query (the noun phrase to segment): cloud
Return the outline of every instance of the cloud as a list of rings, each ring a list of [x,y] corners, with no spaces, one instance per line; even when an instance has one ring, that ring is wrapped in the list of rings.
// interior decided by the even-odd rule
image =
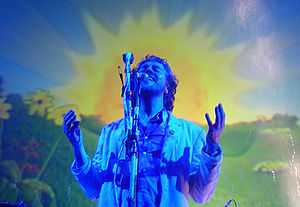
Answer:
[[[281,47],[279,38],[275,34],[271,34],[271,35],[259,37],[254,40],[248,44],[242,52],[235,66],[238,68],[238,73],[245,78],[250,79],[266,81],[271,81],[280,78],[281,71],[282,67],[281,58]]]

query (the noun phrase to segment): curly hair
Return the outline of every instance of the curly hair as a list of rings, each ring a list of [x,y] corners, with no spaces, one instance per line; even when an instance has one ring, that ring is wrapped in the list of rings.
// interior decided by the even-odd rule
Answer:
[[[164,92],[164,106],[167,110],[172,112],[173,111],[175,98],[176,90],[178,83],[179,83],[176,77],[166,59],[153,55],[147,55],[138,63],[137,68],[140,68],[140,66],[147,62],[151,62],[150,61],[159,63],[162,65],[166,72],[167,76],[166,78],[167,82],[167,92]]]

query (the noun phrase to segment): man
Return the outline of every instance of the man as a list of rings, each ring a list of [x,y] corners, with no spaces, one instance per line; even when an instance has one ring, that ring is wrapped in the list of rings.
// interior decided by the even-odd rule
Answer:
[[[225,125],[225,114],[221,104],[215,107],[215,123],[212,123],[207,113],[206,118],[208,125],[208,133],[206,134],[203,128],[191,122],[175,117],[172,113],[176,90],[178,82],[167,62],[159,57],[153,55],[145,57],[137,66],[137,72],[144,74],[140,82],[141,92],[141,99],[138,124],[141,136],[138,141],[139,155],[139,163],[137,187],[137,207],[171,206],[175,207],[188,206],[188,200],[190,196],[198,203],[206,203],[213,194],[219,176],[222,157],[222,152],[219,144],[221,135]],[[94,158],[90,159],[85,152],[83,142],[83,136],[79,128],[79,121],[77,121],[75,112],[71,110],[64,117],[64,131],[73,146],[75,159],[71,167],[72,172],[89,198],[98,200],[98,207],[127,206],[128,184],[128,178],[129,172],[124,149],[125,135],[124,120],[120,119],[105,126],[102,130]]]

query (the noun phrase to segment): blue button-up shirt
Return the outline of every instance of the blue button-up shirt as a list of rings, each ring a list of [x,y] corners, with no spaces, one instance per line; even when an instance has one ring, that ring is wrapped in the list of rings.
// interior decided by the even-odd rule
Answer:
[[[164,140],[166,136],[167,126],[167,120],[163,120],[163,116],[164,110],[161,110],[149,120],[147,126],[143,126],[143,125],[139,123],[140,135],[138,142],[139,148],[139,175],[137,185],[138,183],[137,200],[137,206],[145,206],[152,207],[159,206],[161,193],[162,189],[161,185],[160,174],[161,152]]]
[[[160,129],[154,130],[154,125],[147,130],[153,131],[148,138],[157,144],[145,144],[146,149],[145,157],[140,156],[140,177],[138,187],[138,206],[158,206],[163,207],[172,205],[174,207],[188,206],[189,197],[199,203],[203,203],[207,202],[214,192],[220,172],[222,153],[220,146],[217,146],[215,152],[211,154],[206,152],[206,134],[203,128],[198,125],[183,119],[178,119],[168,111],[162,111],[163,124],[170,116],[168,125],[164,139],[160,146],[156,141],[161,140],[162,135],[155,136],[156,131],[160,133],[166,128],[159,124]],[[115,181],[118,173],[123,171],[116,170],[120,164],[119,160],[125,159],[125,152],[122,148],[125,136],[124,125],[124,120],[120,119],[107,125],[102,129],[95,155],[92,159],[86,157],[87,163],[79,169],[74,161],[71,168],[73,174],[80,184],[87,196],[92,199],[98,199],[97,207],[114,207],[118,206],[127,207],[127,202],[128,190],[121,185],[117,185]],[[148,142],[145,138],[147,131],[139,141],[139,145],[143,147],[143,142]],[[150,148],[152,153],[147,152]],[[146,169],[143,173],[141,169]]]

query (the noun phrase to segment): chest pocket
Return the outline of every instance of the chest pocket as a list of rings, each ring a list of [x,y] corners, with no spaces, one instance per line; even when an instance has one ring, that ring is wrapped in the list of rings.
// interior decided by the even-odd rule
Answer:
[[[163,171],[169,176],[176,176],[180,175],[185,177],[188,176],[189,169],[191,160],[191,145],[187,144],[189,143],[184,140],[188,140],[183,135],[182,130],[173,131],[173,132],[170,130],[163,146],[162,155],[162,159]],[[187,134],[184,135],[187,136]]]

